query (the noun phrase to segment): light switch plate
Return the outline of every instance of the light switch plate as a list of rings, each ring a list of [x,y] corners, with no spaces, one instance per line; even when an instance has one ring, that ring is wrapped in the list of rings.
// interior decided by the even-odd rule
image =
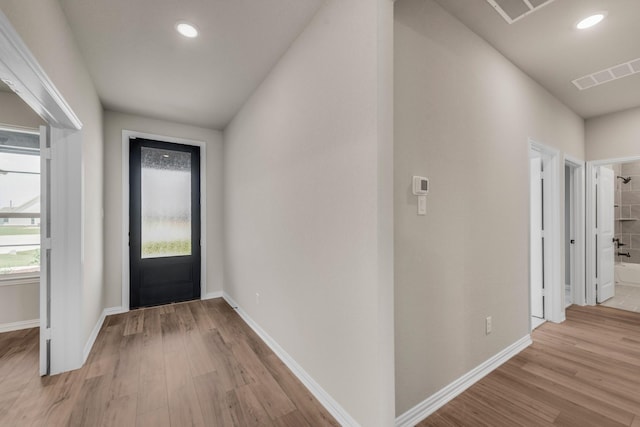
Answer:
[[[426,215],[426,196],[418,196],[418,215]]]

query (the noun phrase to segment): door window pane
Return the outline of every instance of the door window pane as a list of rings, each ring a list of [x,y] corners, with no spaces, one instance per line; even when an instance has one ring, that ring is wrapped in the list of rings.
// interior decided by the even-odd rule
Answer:
[[[142,236],[141,254],[142,258],[153,258],[191,255],[191,153],[145,147],[141,147],[141,232]]]
[[[38,146],[39,142],[38,135],[17,133],[6,131],[0,131],[0,276],[5,278],[15,274],[38,274],[40,267],[40,160]]]

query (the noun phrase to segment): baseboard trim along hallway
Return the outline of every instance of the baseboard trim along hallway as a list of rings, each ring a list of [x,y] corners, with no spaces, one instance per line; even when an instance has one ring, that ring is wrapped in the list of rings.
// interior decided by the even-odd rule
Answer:
[[[223,297],[223,292],[221,291],[217,291],[215,292],[211,292],[206,294],[201,298],[204,300],[210,299],[219,298]]]
[[[34,319],[32,320],[28,320],[8,323],[0,324],[0,333],[15,331],[19,330],[32,328],[39,327],[40,323],[39,319]]]
[[[90,353],[101,329],[103,324],[106,317],[113,314],[118,314],[123,313],[129,311],[121,307],[110,307],[103,310],[90,335],[87,342],[84,347],[83,352],[83,358],[82,364],[85,364]]]
[[[343,427],[359,427],[358,422],[351,417],[348,412],[307,373],[281,346],[258,325],[228,294],[223,291],[223,298],[239,315],[242,319],[270,348],[324,407]]]
[[[526,335],[514,343],[442,389],[398,417],[395,422],[396,427],[412,427],[432,414],[504,363],[532,344],[531,335]]]

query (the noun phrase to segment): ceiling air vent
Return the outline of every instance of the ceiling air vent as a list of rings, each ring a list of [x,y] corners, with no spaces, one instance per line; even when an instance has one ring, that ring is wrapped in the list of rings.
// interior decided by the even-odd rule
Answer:
[[[546,5],[553,2],[555,0],[486,0],[505,20],[509,25],[528,15]]]
[[[612,81],[638,73],[640,73],[640,58],[625,63],[619,64],[614,66],[573,80],[572,82],[578,89],[583,90],[590,88]]]

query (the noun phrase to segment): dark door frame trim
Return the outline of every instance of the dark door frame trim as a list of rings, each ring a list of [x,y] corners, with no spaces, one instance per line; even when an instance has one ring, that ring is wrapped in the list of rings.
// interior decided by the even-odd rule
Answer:
[[[130,138],[130,228],[129,235],[130,259],[130,307],[139,308],[197,299],[201,298],[200,275],[201,258],[200,209],[200,148],[196,146],[172,143],[142,138]],[[141,215],[143,211],[143,153],[145,149],[153,150],[157,153],[167,151],[176,154],[186,155],[190,162],[188,169],[190,188],[189,196],[190,216],[189,239],[191,246],[189,253],[181,256],[151,256],[147,258],[142,256],[142,239],[143,223]],[[148,282],[148,277],[155,277]],[[173,278],[167,281],[168,276]]]
[[[212,298],[206,293],[207,285],[207,238],[207,179],[206,143],[202,141],[146,133],[122,129],[122,218],[121,251],[122,255],[121,262],[122,279],[121,297],[122,311],[127,312],[130,307],[129,299],[130,285],[129,250],[128,242],[129,228],[129,138],[141,138],[185,145],[199,146],[200,150],[200,187],[201,247],[201,299]]]

